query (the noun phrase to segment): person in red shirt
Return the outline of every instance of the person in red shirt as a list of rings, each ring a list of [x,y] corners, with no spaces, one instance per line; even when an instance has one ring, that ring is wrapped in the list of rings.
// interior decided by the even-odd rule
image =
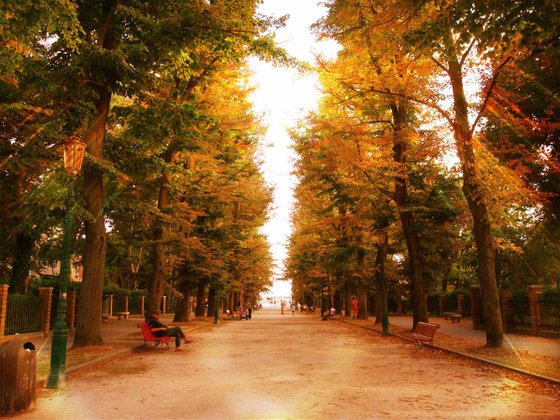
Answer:
[[[351,312],[352,316],[352,319],[357,319],[358,309],[358,300],[356,296],[353,296],[352,299],[352,308]]]

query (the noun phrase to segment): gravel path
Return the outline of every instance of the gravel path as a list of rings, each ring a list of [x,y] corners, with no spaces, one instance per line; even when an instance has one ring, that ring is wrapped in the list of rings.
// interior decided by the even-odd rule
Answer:
[[[43,390],[33,410],[17,417],[24,419],[258,419],[442,418],[490,419],[501,418],[560,418],[560,392],[558,388],[498,369],[462,360],[428,349],[413,354],[410,346],[401,349],[399,340],[384,337],[354,326],[306,315],[282,315],[275,311],[256,311],[251,321],[221,321],[217,327],[198,330],[191,335],[193,341],[184,352],[152,350],[133,353],[122,359],[69,378],[66,390]]]

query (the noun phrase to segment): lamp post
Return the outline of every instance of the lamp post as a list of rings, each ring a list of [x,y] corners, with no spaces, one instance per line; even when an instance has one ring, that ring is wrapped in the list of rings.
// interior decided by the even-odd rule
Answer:
[[[388,234],[384,231],[378,232],[378,239],[380,246],[380,275],[381,297],[381,314],[382,332],[382,336],[389,336],[388,326],[389,327],[388,315],[387,302],[387,289],[385,277],[384,263],[385,261],[386,249],[388,242]]]
[[[65,203],[66,210],[63,249],[63,255],[61,263],[59,297],[56,322],[52,334],[51,359],[50,373],[48,379],[47,387],[52,389],[64,386],[65,380],[65,372],[68,329],[66,317],[67,299],[67,287],[70,275],[70,259],[71,237],[74,203],[74,193],[73,188],[74,176],[80,172],[86,145],[73,135],[67,140],[63,146],[65,171],[71,175],[68,193]]]

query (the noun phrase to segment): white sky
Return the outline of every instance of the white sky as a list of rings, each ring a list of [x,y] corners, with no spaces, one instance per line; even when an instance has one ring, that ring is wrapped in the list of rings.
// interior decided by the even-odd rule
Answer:
[[[274,197],[273,210],[269,217],[269,221],[261,230],[268,238],[276,267],[272,295],[287,297],[291,295],[291,284],[287,281],[280,281],[287,252],[287,240],[291,232],[290,213],[292,208],[295,179],[291,174],[295,153],[290,149],[291,141],[286,130],[291,127],[311,109],[315,109],[319,97],[317,77],[312,74],[300,75],[295,69],[275,68],[270,64],[254,60],[250,64],[254,72],[253,83],[258,87],[252,99],[256,113],[264,116],[264,123],[269,128],[260,146],[261,157],[264,162],[262,168],[265,179],[274,189]],[[325,8],[319,5],[317,0],[265,0],[259,8],[259,13],[276,17],[291,15],[285,27],[276,32],[277,43],[297,59],[310,62],[314,62],[314,54],[319,53],[329,56],[335,54],[336,46],[332,43],[318,43],[309,27],[324,15]]]

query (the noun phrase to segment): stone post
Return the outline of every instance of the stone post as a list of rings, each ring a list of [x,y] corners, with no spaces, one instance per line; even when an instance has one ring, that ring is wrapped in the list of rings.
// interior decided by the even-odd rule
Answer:
[[[68,291],[67,296],[67,311],[66,316],[69,333],[74,330],[76,309],[77,295],[76,291]]]
[[[7,304],[9,284],[0,284],[0,337],[3,337],[5,332],[5,328],[7,312]]]
[[[53,287],[39,287],[39,294],[41,301],[41,330],[45,336],[49,334],[50,330],[51,315],[52,301],[53,291]]]
[[[537,335],[539,330],[540,322],[540,307],[538,303],[538,298],[542,295],[543,291],[543,286],[539,285],[530,285],[528,289],[528,294],[530,310],[531,326],[532,334]]]
[[[165,296],[162,296],[162,314],[165,315],[166,313],[166,302],[167,296],[163,295]]]
[[[481,294],[480,285],[471,285],[470,290],[471,288],[471,310],[473,326],[473,329],[479,329],[481,326],[481,321],[480,317],[481,313]]]

